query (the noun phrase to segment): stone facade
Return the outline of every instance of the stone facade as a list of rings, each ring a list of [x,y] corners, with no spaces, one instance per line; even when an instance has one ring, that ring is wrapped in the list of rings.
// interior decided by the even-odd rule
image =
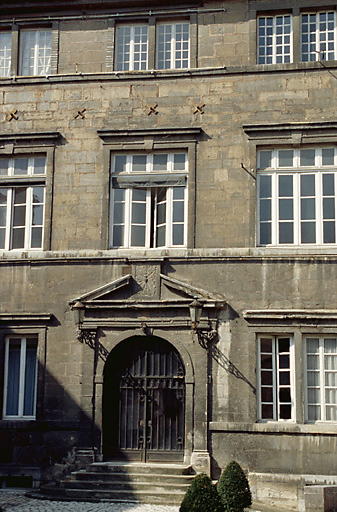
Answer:
[[[28,0],[17,4],[3,0],[0,10],[1,31],[12,34],[12,68],[8,77],[0,77],[0,159],[13,159],[27,155],[47,155],[46,174],[38,183],[46,188],[43,249],[0,250],[1,285],[0,344],[1,402],[7,393],[8,359],[5,348],[8,337],[38,336],[38,359],[36,418],[7,417],[4,407],[0,428],[1,475],[14,474],[17,469],[40,480],[52,478],[76,463],[76,449],[93,449],[101,459],[104,371],[106,359],[122,341],[135,336],[158,336],[174,346],[184,363],[186,389],[184,462],[217,478],[228,462],[235,458],[249,474],[255,501],[305,511],[304,488],[309,484],[336,483],[337,421],[308,421],[305,337],[333,339],[337,332],[336,286],[337,282],[337,244],[259,244],[257,222],[257,154],[260,149],[336,148],[337,126],[333,110],[337,104],[335,60],[300,62],[300,12],[313,11],[312,2],[239,1],[177,2],[163,8],[159,2],[96,2],[52,3],[39,7]],[[167,151],[185,152],[188,159],[187,205],[185,210],[186,242],[185,247],[111,248],[110,218],[110,154],[150,154]],[[257,347],[261,336],[275,341],[283,337],[291,339],[291,419],[259,420],[257,401],[261,385],[258,379]],[[256,36],[258,15],[275,16],[286,11],[293,16],[293,57],[291,63],[257,64]],[[156,25],[179,20],[190,23],[190,68],[155,70]],[[116,71],[115,52],[116,30],[122,24],[148,24],[148,71]],[[50,73],[46,76],[18,76],[21,33],[28,27],[47,27],[52,33]],[[188,304],[196,297],[204,304],[200,326],[204,333],[216,329],[217,337],[205,343],[191,328]],[[81,302],[85,315],[76,327],[72,308]],[[17,182],[0,173],[0,188],[17,187]],[[317,12],[331,3],[316,1]],[[336,396],[328,403],[336,410]]]

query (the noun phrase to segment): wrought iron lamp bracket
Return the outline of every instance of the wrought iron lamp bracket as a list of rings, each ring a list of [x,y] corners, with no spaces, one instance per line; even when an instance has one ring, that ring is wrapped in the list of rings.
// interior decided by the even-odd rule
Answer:
[[[200,328],[196,327],[195,330],[197,336],[198,342],[202,348],[206,349],[207,350],[212,342],[216,341],[218,337],[218,333],[217,331],[213,329],[207,330]]]
[[[77,340],[88,345],[90,348],[94,348],[95,346],[96,331],[78,329],[77,332]]]

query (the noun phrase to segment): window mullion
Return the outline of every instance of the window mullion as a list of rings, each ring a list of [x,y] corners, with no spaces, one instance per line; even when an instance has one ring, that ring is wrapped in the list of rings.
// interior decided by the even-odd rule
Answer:
[[[135,40],[135,27],[133,26],[131,26],[130,35],[130,53],[129,70],[134,70],[134,52],[135,44],[134,46]]]
[[[10,250],[11,238],[12,213],[12,203],[13,189],[9,188],[8,190],[7,188],[7,194],[6,215],[6,219],[5,238],[5,250]]]
[[[19,390],[19,399],[18,416],[21,417],[23,416],[24,408],[24,389],[25,379],[25,375],[26,347],[26,338],[22,338],[21,341],[20,362],[20,369]]]
[[[145,239],[145,248],[150,248],[151,246],[151,231],[152,219],[151,202],[151,188],[146,190],[146,212]]]
[[[278,237],[279,229],[279,209],[278,204],[279,200],[278,195],[278,174],[273,172],[272,177],[272,227],[273,225],[272,232],[272,245],[278,245],[279,235]]]
[[[300,245],[301,222],[300,203],[301,205],[300,196],[300,178],[301,174],[297,172],[293,174],[293,198],[294,206],[293,204],[294,216],[293,214],[294,220],[294,245]]]
[[[257,373],[258,393],[258,401],[257,399],[258,405],[258,419],[262,421],[262,399],[261,395],[262,391],[261,367],[261,338],[258,338],[257,363]]]
[[[276,345],[277,345],[277,338],[273,336],[272,349],[272,360],[274,368],[273,369],[273,416],[274,420],[278,420],[279,418],[279,413],[278,392],[278,373],[279,369],[278,360],[278,353]]]
[[[7,406],[8,388],[8,380],[9,374],[8,376],[9,355],[9,345],[10,341],[8,337],[5,341],[5,356],[4,377],[4,388],[3,409],[3,417],[6,417]]]
[[[322,337],[320,337],[319,340],[319,366],[320,372],[319,370],[320,376],[320,398],[321,412],[320,417],[321,421],[325,421],[326,419],[325,402],[325,376],[324,365],[325,361],[324,346],[324,341]]]
[[[131,202],[132,196],[132,190],[133,189],[130,188],[126,189],[125,200],[125,224],[124,243],[124,247],[130,247],[131,245],[131,220],[132,200]]]
[[[323,245],[323,230],[324,232],[323,223],[323,186],[322,188],[323,173],[319,172],[315,174],[315,187],[316,195],[315,199],[316,215],[316,244]]]
[[[276,18],[274,15],[273,19],[273,23],[272,38],[272,63],[275,64],[276,64]]]
[[[334,60],[336,59],[337,49],[337,34],[336,17],[336,10],[334,13]]]
[[[166,197],[166,246],[172,246],[173,242],[173,189],[174,188],[171,187],[167,188]]]
[[[9,209],[8,208],[9,213],[8,217],[9,225],[9,231],[8,236],[9,244],[7,248],[12,249],[14,233],[14,188],[10,188],[8,192],[9,192],[9,205],[8,203]]]
[[[156,248],[157,246],[157,213],[158,203],[158,191],[156,188],[154,191],[154,197],[153,216],[153,247]]]

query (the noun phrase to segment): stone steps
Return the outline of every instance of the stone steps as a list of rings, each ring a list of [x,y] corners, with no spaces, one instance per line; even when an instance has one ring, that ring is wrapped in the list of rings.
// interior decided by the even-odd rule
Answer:
[[[153,464],[131,463],[93,463],[85,470],[75,471],[68,478],[61,480],[55,485],[45,485],[40,488],[40,497],[61,500],[131,502],[129,501],[151,504],[176,505],[180,504],[194,476],[190,467],[176,464]]]

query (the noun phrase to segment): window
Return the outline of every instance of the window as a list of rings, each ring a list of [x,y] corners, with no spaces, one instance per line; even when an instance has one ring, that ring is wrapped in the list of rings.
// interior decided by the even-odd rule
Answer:
[[[3,417],[5,419],[35,419],[36,403],[37,373],[37,336],[26,336],[22,337],[13,335],[6,338],[5,343],[5,357]]]
[[[187,152],[163,153],[149,154],[115,154],[112,159],[112,165],[110,227],[110,247],[143,247],[147,248],[160,247],[182,247],[186,245],[186,216],[187,190],[186,186],[187,170]]]
[[[45,197],[44,176],[46,172],[46,157],[41,155],[10,158],[0,157],[0,249],[10,250],[13,249],[41,249],[43,245],[44,215]],[[7,183],[4,186],[2,182]]]
[[[301,27],[302,31],[301,38],[302,61],[332,60],[336,59],[336,11],[326,11],[323,12],[303,14],[301,20]]]
[[[293,387],[291,370],[292,370],[293,347],[291,338],[286,336],[261,336],[258,340],[258,420],[291,420],[294,418],[293,409]]]
[[[118,26],[116,30],[116,70],[128,71],[131,70],[145,70],[148,66],[147,60],[148,60],[148,25],[135,25],[133,26]]]
[[[258,240],[259,244],[265,245],[336,244],[336,192],[337,170],[336,149],[332,147],[318,148],[310,148],[303,149],[291,149],[261,150],[258,155]]]
[[[50,73],[51,61],[52,30],[22,30],[20,34],[20,75],[45,75]]]
[[[278,15],[276,16],[264,16],[258,18],[258,37],[257,60],[258,64],[269,64],[288,63],[292,62],[292,15]]]
[[[305,339],[306,355],[306,404],[307,412],[306,416],[308,421],[337,421],[337,339],[332,337],[309,337]]]
[[[186,22],[182,23],[159,24],[157,27],[157,69],[177,69],[188,68],[190,65],[190,24]]]
[[[11,32],[9,31],[7,32],[0,32],[0,75],[5,77],[10,76],[11,64]]]

